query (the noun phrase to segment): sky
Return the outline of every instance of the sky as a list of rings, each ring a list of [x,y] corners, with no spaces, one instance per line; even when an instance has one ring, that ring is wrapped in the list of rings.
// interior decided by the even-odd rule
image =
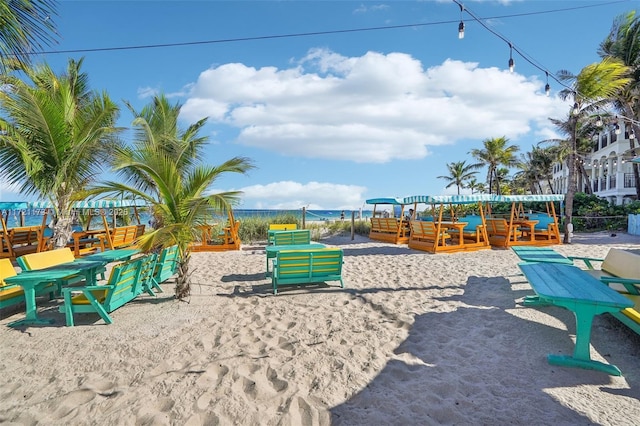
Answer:
[[[475,162],[469,151],[483,148],[482,140],[505,136],[524,153],[543,140],[559,137],[548,118],[564,119],[571,105],[557,96],[563,87],[553,78],[560,69],[577,74],[584,67],[599,60],[597,51],[617,16],[639,8],[639,1],[515,1],[462,1],[464,12],[454,1],[243,1],[60,1],[54,17],[60,41],[35,58],[35,62],[47,62],[58,74],[63,72],[69,59],[84,58],[83,67],[94,90],[105,91],[121,108],[118,125],[129,128],[133,118],[124,101],[139,110],[160,93],[181,106],[180,126],[184,127],[208,116],[202,135],[209,137],[204,162],[214,166],[236,156],[248,157],[256,167],[247,174],[221,174],[212,191],[242,190],[240,209],[372,209],[365,201],[370,198],[452,194],[458,189],[437,176],[448,175],[447,164],[458,161]],[[21,200],[20,194],[0,180],[0,201]],[[458,39],[458,23],[465,21],[465,38]],[[508,71],[511,43],[515,69]],[[477,181],[486,180],[485,168],[479,170]],[[552,93],[547,98],[544,87],[548,80]],[[114,178],[106,169],[100,178]],[[121,136],[130,141],[131,130]],[[472,18],[479,17],[488,29]]]

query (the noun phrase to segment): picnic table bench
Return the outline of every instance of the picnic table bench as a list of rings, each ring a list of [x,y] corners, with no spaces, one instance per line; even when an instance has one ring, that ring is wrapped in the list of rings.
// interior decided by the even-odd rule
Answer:
[[[574,313],[576,320],[576,341],[573,356],[548,355],[548,362],[553,365],[591,369],[601,371],[611,375],[621,376],[620,370],[614,365],[592,360],[590,356],[590,338],[593,319],[596,315],[604,313],[616,313],[633,306],[633,302],[577,267],[558,263],[524,263],[518,265],[537,295],[525,297],[524,306],[538,306],[553,305],[566,308]]]
[[[321,248],[319,249],[293,250],[284,250],[277,252],[276,257],[273,262],[273,272],[272,279],[273,293],[278,294],[278,286],[287,285],[299,285],[324,282],[325,281],[340,281],[341,287],[344,287],[342,276],[343,252],[341,248]]]

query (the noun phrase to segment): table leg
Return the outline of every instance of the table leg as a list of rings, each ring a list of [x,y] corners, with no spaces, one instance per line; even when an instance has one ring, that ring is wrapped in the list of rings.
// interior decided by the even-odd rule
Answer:
[[[24,325],[39,324],[51,324],[55,321],[51,319],[42,319],[37,316],[37,308],[35,298],[35,287],[37,284],[32,285],[24,284],[23,288],[25,299],[25,306],[26,314],[24,319],[15,321],[7,325],[11,327],[19,327]]]
[[[547,357],[549,364],[563,366],[595,370],[604,372],[610,375],[621,376],[621,371],[614,365],[592,360],[590,357],[590,336],[593,319],[596,313],[586,305],[582,307],[577,307],[574,312],[576,319],[576,341],[573,356],[564,356],[551,354]]]

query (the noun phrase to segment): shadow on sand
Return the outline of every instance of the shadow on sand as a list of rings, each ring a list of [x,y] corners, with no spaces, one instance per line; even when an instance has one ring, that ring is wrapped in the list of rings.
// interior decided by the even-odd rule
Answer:
[[[547,353],[573,353],[573,341],[569,335],[575,333],[575,320],[571,312],[555,307],[543,308],[544,312],[565,324],[569,331],[524,318],[528,309],[517,305],[515,300],[531,293],[530,289],[514,290],[511,282],[502,277],[469,277],[462,295],[440,299],[458,302],[455,311],[426,313],[417,316],[407,338],[395,351],[395,356],[374,379],[347,401],[330,409],[333,425],[480,424],[516,424],[532,422],[538,424],[592,424],[592,420],[571,407],[577,401],[561,401],[553,395],[555,389],[581,386],[586,384],[599,385],[602,391],[640,399],[639,376],[626,376],[630,389],[608,389],[612,379],[604,373],[586,370],[551,366],[546,361]],[[599,316],[594,323],[592,345],[625,372],[625,368],[637,371],[633,358],[623,356],[624,352],[614,352],[602,342],[604,333],[619,333],[618,339],[625,339],[626,331],[612,325],[613,318]],[[630,354],[639,352],[639,341],[620,346]],[[593,406],[597,402],[577,399],[584,409],[599,410]],[[605,411],[613,409],[610,405],[601,409]]]

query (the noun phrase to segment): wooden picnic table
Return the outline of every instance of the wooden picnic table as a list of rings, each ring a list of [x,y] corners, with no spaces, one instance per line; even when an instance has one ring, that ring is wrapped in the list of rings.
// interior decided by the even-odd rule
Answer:
[[[619,312],[634,305],[631,301],[578,267],[556,263],[519,263],[519,267],[531,285],[536,294],[525,298],[524,305],[529,306],[540,306],[553,305],[566,308],[575,313],[576,322],[576,340],[573,356],[568,356],[551,354],[547,357],[549,364],[562,366],[583,368],[601,371],[611,375],[621,376],[621,371],[614,365],[592,360],[590,356],[590,338],[593,319],[598,314]]]

